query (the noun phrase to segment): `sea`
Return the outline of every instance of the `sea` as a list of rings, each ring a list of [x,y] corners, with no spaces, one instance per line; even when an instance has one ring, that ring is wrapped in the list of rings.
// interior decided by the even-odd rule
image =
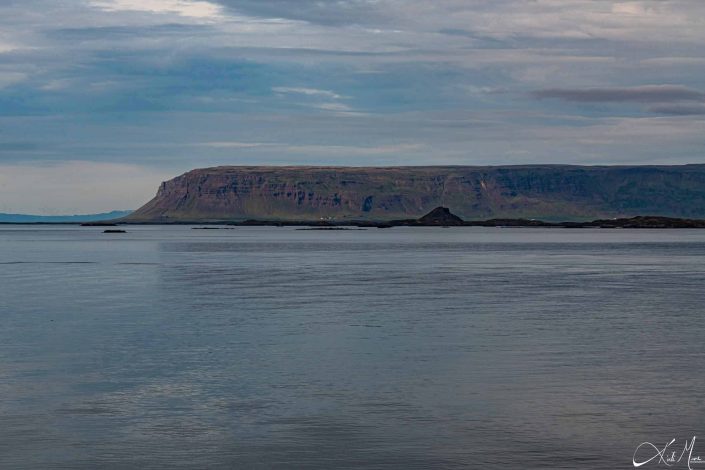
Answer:
[[[0,225],[0,469],[601,469],[705,467],[705,409],[705,230],[425,227],[329,231],[274,227],[122,226],[126,233],[103,233],[104,228],[63,225]]]

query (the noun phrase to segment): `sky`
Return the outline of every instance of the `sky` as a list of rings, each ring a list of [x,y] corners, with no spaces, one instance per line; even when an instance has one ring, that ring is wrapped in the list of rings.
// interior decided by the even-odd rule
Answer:
[[[670,164],[705,163],[705,0],[194,0],[0,0],[0,212],[71,214],[136,208],[154,196],[159,183],[193,168],[223,165],[493,165],[539,163],[578,164]]]

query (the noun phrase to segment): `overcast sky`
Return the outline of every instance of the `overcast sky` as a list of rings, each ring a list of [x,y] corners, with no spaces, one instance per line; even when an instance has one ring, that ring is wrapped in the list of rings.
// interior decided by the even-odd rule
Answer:
[[[136,208],[154,195],[159,182],[196,167],[234,164],[390,165],[563,163],[568,164],[705,163],[705,0],[601,1],[597,0],[0,0],[0,212],[79,213]]]

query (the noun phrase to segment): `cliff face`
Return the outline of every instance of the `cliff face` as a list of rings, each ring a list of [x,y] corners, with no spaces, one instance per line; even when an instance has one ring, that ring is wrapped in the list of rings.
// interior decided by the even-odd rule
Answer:
[[[419,217],[437,206],[446,206],[465,220],[495,218],[538,218],[548,220],[585,220],[594,218],[623,217],[648,214],[676,217],[705,218],[705,165],[667,166],[593,167],[537,165],[498,167],[397,167],[375,168],[339,167],[219,167],[194,170],[163,183],[154,198],[124,220],[134,222],[163,222],[260,219],[316,220],[320,218],[388,220]]]

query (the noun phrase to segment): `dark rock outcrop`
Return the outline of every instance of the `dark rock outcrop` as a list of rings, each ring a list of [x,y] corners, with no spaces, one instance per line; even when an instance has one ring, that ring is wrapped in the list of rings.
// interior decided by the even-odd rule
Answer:
[[[437,207],[427,214],[418,219],[418,224],[426,226],[460,226],[466,223],[459,217],[451,213],[449,209],[445,207]]]

